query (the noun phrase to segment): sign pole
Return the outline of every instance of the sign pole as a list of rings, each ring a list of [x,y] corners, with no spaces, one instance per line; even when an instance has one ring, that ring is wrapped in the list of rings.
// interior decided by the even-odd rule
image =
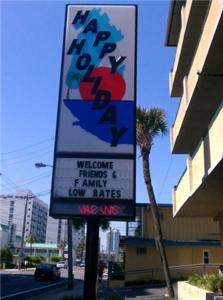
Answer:
[[[87,221],[87,231],[86,252],[85,266],[84,287],[84,300],[96,300],[97,298],[97,269],[98,259],[99,237],[99,218],[88,218]]]

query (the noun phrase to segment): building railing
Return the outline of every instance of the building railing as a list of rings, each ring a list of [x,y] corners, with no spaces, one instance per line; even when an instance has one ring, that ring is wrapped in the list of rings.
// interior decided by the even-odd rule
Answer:
[[[160,266],[160,268],[144,268],[127,270],[121,269],[118,271],[114,271],[110,270],[108,274],[108,280],[124,280],[127,282],[138,282],[142,281],[151,283],[164,280],[164,275],[163,270]],[[171,274],[172,280],[183,279],[187,279],[191,275],[195,273],[205,274],[206,273],[218,272],[220,267],[221,263],[212,263],[208,264],[192,264],[184,265],[170,266],[169,269]],[[141,279],[144,278],[144,280]]]

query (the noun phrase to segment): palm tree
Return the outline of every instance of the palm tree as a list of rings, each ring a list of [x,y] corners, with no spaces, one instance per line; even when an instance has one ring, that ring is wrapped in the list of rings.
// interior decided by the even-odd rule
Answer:
[[[86,224],[86,223],[85,219],[81,218],[76,218],[74,219],[73,220],[73,224],[76,230],[78,230]],[[99,225],[102,230],[104,231],[108,229],[109,227],[109,221],[105,219],[100,219],[99,221]]]
[[[32,233],[28,235],[26,239],[26,242],[30,244],[30,257],[32,254],[32,244],[36,242],[37,240],[36,236],[34,235],[36,234],[32,234]]]
[[[58,243],[58,245],[57,245],[60,251],[62,258],[64,258],[64,250],[66,246],[66,242],[62,240],[61,239]]]
[[[158,208],[152,184],[150,170],[150,166],[149,157],[153,143],[155,137],[159,135],[163,135],[167,133],[167,125],[165,113],[162,109],[158,108],[152,108],[148,109],[138,106],[136,110],[136,133],[137,145],[139,146],[143,163],[143,168],[144,180],[146,185],[149,198],[150,202],[153,219],[155,234],[155,239],[156,243],[160,256],[161,262],[163,267],[164,273],[169,295],[172,299],[174,296],[174,291],[172,286],[168,264],[165,250],[163,242],[162,231],[160,221]]]

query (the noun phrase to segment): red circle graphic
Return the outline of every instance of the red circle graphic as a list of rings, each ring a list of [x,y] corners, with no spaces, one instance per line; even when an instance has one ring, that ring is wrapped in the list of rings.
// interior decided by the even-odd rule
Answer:
[[[111,100],[121,100],[124,96],[126,90],[126,86],[124,78],[116,71],[113,73],[111,73],[111,68],[107,67],[97,67],[92,70],[90,77],[91,77],[95,78],[93,82],[81,81],[79,87],[80,94],[83,100],[94,100],[96,96],[96,93],[93,94],[92,91],[96,82],[96,78],[101,77],[102,77],[100,83],[97,88],[97,92],[99,90],[105,90],[110,91],[111,95]]]

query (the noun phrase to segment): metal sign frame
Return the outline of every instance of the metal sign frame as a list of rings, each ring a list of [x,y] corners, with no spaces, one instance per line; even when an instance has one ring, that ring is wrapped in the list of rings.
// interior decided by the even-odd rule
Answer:
[[[60,86],[57,117],[56,136],[55,142],[53,172],[51,190],[50,213],[51,216],[59,218],[86,217],[98,217],[109,218],[115,220],[133,220],[135,216],[135,196],[136,192],[135,188],[136,166],[136,137],[135,133],[136,107],[136,62],[137,50],[136,46],[137,36],[137,5],[102,5],[86,4],[82,5],[74,4],[68,4],[66,7],[66,11],[63,46],[60,81]],[[134,11],[135,22],[134,27],[134,55],[133,62],[134,68],[133,97],[132,101],[133,105],[131,120],[133,120],[131,142],[132,140],[131,148],[121,148],[117,151],[117,147],[113,147],[111,151],[107,151],[106,147],[100,151],[100,147],[92,152],[81,150],[76,151],[64,149],[58,149],[64,147],[63,140],[61,143],[61,135],[60,131],[61,121],[61,109],[64,90],[62,92],[64,81],[64,64],[65,50],[68,16],[68,11],[71,6],[78,9],[82,8],[83,10],[88,8],[93,9],[105,9],[109,7],[116,9],[122,7],[126,8],[131,7]],[[130,179],[132,182],[132,196],[125,198],[109,197],[91,197],[71,196],[67,197],[63,195],[63,193],[58,192],[58,195],[55,195],[55,191],[60,183],[60,179],[58,179],[58,174],[61,170],[58,166],[60,160],[72,162],[79,159],[81,161],[93,161],[97,160],[101,161],[112,161],[116,162],[120,161],[120,164],[128,162],[132,165],[132,175]],[[95,28],[95,24],[90,20],[88,28],[92,32]],[[106,40],[106,33],[100,35],[102,39]],[[114,66],[119,63],[118,60],[113,59]],[[76,41],[74,47],[76,51],[78,46]],[[107,116],[108,120],[111,116],[109,113]],[[114,184],[111,180],[110,185]],[[123,101],[122,104],[128,103]],[[74,100],[71,104],[75,104]],[[62,173],[65,174],[66,170]],[[93,183],[97,185],[97,182]]]

